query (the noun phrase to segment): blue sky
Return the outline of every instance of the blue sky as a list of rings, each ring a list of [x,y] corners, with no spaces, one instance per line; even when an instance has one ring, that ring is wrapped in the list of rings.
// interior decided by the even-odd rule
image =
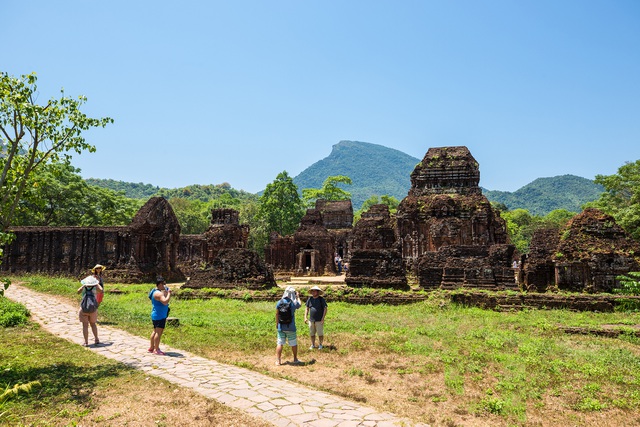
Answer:
[[[89,97],[84,111],[94,117],[111,116],[116,123],[85,134],[98,151],[73,158],[85,177],[105,178],[170,187],[228,182],[235,188],[258,193],[284,169],[293,177],[328,154],[339,140],[358,140],[394,148],[421,159],[430,147],[466,145],[480,164],[482,187],[511,192],[539,177],[572,174],[592,179],[597,174],[613,174],[626,162],[640,160],[640,4],[637,0],[353,1],[343,0],[305,1],[87,1],[2,0],[0,6],[3,53],[0,69],[16,76],[35,71],[42,102],[64,90],[67,95]]]

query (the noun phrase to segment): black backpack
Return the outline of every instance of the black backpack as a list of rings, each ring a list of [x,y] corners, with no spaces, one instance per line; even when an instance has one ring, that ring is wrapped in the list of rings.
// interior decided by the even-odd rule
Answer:
[[[80,305],[83,313],[91,313],[96,312],[98,307],[98,303],[95,295],[92,290],[94,288],[85,288],[85,294],[82,298]]]
[[[279,304],[278,311],[279,315],[278,318],[280,324],[288,324],[292,323],[293,317],[293,311],[291,306],[291,302],[287,300],[282,300],[283,303]]]

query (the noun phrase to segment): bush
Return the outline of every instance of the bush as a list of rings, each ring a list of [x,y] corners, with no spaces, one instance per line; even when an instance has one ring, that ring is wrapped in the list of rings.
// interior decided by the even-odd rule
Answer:
[[[11,301],[3,297],[0,297],[0,326],[5,328],[27,323],[30,314],[27,308],[20,304]]]

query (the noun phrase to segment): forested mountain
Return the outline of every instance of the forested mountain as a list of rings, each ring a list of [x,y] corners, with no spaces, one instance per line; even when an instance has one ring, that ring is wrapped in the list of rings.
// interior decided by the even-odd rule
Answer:
[[[573,175],[563,175],[549,178],[539,178],[514,192],[494,191],[483,189],[483,194],[491,201],[505,204],[509,210],[520,208],[528,210],[533,215],[545,215],[556,209],[565,209],[572,212],[581,212],[581,207],[586,203],[598,199],[604,188],[591,180]]]
[[[374,144],[356,141],[342,141],[334,145],[332,151],[329,156],[315,163],[292,179],[300,191],[307,188],[320,188],[326,178],[330,176],[343,175],[350,177],[354,184],[340,187],[351,193],[354,210],[359,209],[363,202],[371,196],[389,195],[401,200],[406,196],[410,186],[410,174],[420,160],[397,150]]]

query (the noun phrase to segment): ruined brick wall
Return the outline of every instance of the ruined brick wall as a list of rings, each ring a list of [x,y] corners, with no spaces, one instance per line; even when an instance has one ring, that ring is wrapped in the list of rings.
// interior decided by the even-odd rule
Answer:
[[[293,272],[295,269],[296,261],[294,243],[294,239],[292,235],[283,237],[273,232],[269,239],[269,243],[265,251],[265,262],[273,267],[274,271],[286,271]]]
[[[153,281],[157,275],[162,275],[169,280],[179,280],[184,277],[176,265],[180,226],[168,202],[162,198],[152,198],[139,210],[128,227],[16,227],[11,230],[17,238],[5,248],[1,268],[16,274],[36,272],[46,274],[55,274],[79,277],[89,274],[91,268],[98,263],[107,266],[106,279],[126,282]]]
[[[212,218],[211,223],[206,231],[200,235],[193,235],[181,236],[179,244],[178,258],[178,262],[181,268],[186,271],[203,263],[211,263],[217,257],[219,250],[230,248],[247,248],[250,229],[248,225],[243,225],[239,224],[239,212],[233,209],[213,209],[211,213]]]
[[[265,251],[267,263],[271,265],[276,271],[291,271],[295,274],[302,275],[317,275],[334,274],[336,270],[334,266],[334,254],[342,252],[344,258],[348,257],[349,250],[348,245],[349,236],[351,232],[353,215],[350,201],[330,202],[318,200],[315,209],[308,209],[301,221],[300,227],[293,235],[283,237],[276,234],[271,234],[269,244]],[[324,215],[328,215],[328,220]]]
[[[323,226],[328,229],[350,229],[353,225],[353,209],[351,200],[333,201],[329,201],[318,199],[315,206],[316,211],[320,213]]]
[[[378,204],[370,207],[368,211],[363,213],[360,219],[356,224],[350,237],[349,242],[351,250],[384,249],[394,248],[397,242],[395,218],[391,218],[388,206],[383,204]]]
[[[190,288],[194,289],[205,288],[227,288],[266,289],[276,286],[273,272],[261,259],[255,251],[244,248],[227,248],[219,251],[215,259],[205,267],[193,269],[189,273],[189,278],[182,288]]]
[[[405,290],[409,289],[401,253],[397,250],[391,249],[374,249],[370,250],[362,249],[357,249],[353,251],[349,264],[349,271],[346,276],[345,281],[349,286],[356,287],[388,288]]]
[[[620,286],[617,276],[633,271],[637,271],[640,267],[640,243],[634,240],[615,222],[614,218],[596,209],[585,209],[583,212],[573,217],[569,222],[566,229],[561,233],[558,245],[551,258],[555,265],[555,281],[559,289],[573,291],[594,293],[601,292],[610,292]]]
[[[502,245],[480,246],[445,246],[434,252],[427,252],[420,257],[417,270],[417,274],[420,287],[426,290],[439,289],[455,289],[463,287],[492,290],[517,289],[513,271],[510,266],[514,251],[513,245]]]
[[[521,265],[520,280],[523,289],[530,292],[546,292],[551,285],[555,284],[555,265],[551,258],[557,249],[560,237],[559,230],[555,229],[539,229],[534,232],[530,244],[529,254],[524,257],[524,261]]]
[[[6,248],[0,268],[4,271],[12,273],[32,273],[55,274],[79,276],[89,274],[91,267],[98,263],[106,264],[105,260],[110,260],[110,267],[126,268],[131,252],[131,241],[128,227],[15,227],[10,230],[17,238]]]

